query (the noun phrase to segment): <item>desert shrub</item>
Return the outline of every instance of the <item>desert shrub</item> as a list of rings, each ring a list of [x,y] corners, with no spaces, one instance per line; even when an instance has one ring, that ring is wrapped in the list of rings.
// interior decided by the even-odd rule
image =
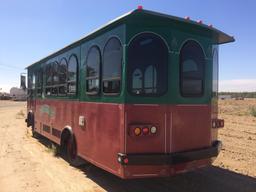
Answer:
[[[254,117],[256,117],[256,106],[252,106],[251,108],[250,106],[250,115]]]
[[[24,114],[23,110],[20,110],[16,115],[16,119],[21,119],[25,118],[25,112]]]

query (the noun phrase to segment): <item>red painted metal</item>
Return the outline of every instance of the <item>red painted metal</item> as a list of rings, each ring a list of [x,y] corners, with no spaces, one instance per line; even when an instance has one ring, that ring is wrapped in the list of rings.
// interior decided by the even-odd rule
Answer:
[[[167,176],[199,167],[211,164],[211,159],[202,160],[185,163],[173,166],[163,165],[139,166],[129,165],[125,166],[120,164],[117,159],[117,153],[131,154],[134,153],[168,153],[191,150],[210,146],[213,139],[216,139],[216,132],[211,129],[211,114],[212,109],[211,105],[172,105],[142,104],[138,105],[134,104],[95,103],[76,101],[54,100],[36,100],[34,109],[36,122],[34,130],[60,145],[60,138],[57,137],[43,130],[43,124],[61,131],[67,127],[71,128],[77,141],[77,149],[78,155],[90,162],[122,178],[130,178],[160,176]],[[136,136],[130,133],[132,129],[141,125],[142,132],[140,136]],[[149,130],[152,125],[158,128],[155,134],[151,134]],[[79,125],[79,117],[83,116],[85,120],[84,125]],[[144,135],[142,129],[148,127],[148,134]]]

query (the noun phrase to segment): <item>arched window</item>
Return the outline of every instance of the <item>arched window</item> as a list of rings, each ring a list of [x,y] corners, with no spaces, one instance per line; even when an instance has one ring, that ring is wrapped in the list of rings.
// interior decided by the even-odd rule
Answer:
[[[51,94],[53,95],[57,95],[58,93],[59,75],[58,77],[58,74],[59,66],[58,62],[54,62],[53,64],[52,62],[52,84],[53,86],[51,90]]]
[[[188,40],[183,46],[180,52],[180,87],[181,95],[185,97],[198,97],[203,95],[204,85],[204,75],[205,61],[205,57],[202,49],[200,45],[196,42],[192,40]]]
[[[135,37],[130,44],[128,50],[128,90],[131,94],[141,96],[146,96],[163,95],[167,91],[168,59],[168,48],[163,40],[159,36],[152,33],[142,33]]]
[[[151,65],[147,67],[145,71],[144,78],[145,86],[144,84],[145,92],[146,93],[151,93],[155,94],[157,90],[156,87],[157,75],[155,66]]]
[[[89,49],[86,62],[86,90],[87,94],[89,94],[94,95],[99,93],[100,87],[99,80],[100,82],[100,66],[101,60],[100,51],[98,47],[96,46],[94,46]]]
[[[51,63],[49,64],[47,64],[45,68],[46,78],[46,86],[48,86],[52,85],[52,67]]]
[[[133,79],[132,83],[132,87],[136,90],[138,94],[142,91],[142,86],[143,78],[142,80],[143,76],[142,71],[139,69],[135,69],[132,74],[132,79]]]
[[[59,89],[58,91],[59,95],[65,95],[67,92],[67,67],[68,69],[67,60],[64,58],[62,58],[59,65],[59,69],[58,73],[59,79]]]
[[[78,65],[78,61],[76,56],[74,55],[73,55],[69,58],[68,65],[68,74],[67,79],[68,93],[71,94],[76,94],[77,90],[77,77]]]
[[[122,58],[122,47],[121,43],[117,38],[113,37],[108,40],[108,41],[105,46],[103,54],[103,75],[102,79],[103,83],[103,93],[108,94],[116,94],[120,93],[121,82],[121,78]]]

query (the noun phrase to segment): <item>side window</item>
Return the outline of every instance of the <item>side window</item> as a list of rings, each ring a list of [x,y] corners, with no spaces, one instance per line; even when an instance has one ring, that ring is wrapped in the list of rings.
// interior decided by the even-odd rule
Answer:
[[[108,40],[108,41],[105,46],[103,54],[103,75],[102,79],[103,85],[103,93],[108,94],[119,94],[121,89],[121,78],[122,58],[122,47],[121,43],[117,38],[113,37]]]
[[[65,58],[62,58],[59,65],[58,75],[59,81],[58,94],[61,95],[66,95],[67,91],[67,83],[66,85],[67,81],[67,62]]]
[[[34,73],[35,72],[29,71],[28,74],[28,95],[29,97],[33,97],[34,96],[35,88],[36,77]]]
[[[197,42],[190,40],[183,45],[183,46],[180,52],[180,91],[182,96],[187,97],[199,97],[203,95],[204,85],[204,75],[205,61],[205,57],[203,51],[201,47]]]
[[[36,77],[36,81],[37,93],[38,96],[41,96],[42,92],[43,78],[43,73],[42,68],[40,68],[37,73]]]
[[[52,67],[52,63],[48,64],[47,64],[45,68],[46,79],[45,94],[47,95],[51,95],[52,85],[53,85],[52,81],[52,77],[53,73],[51,72],[53,72]]]
[[[74,55],[73,55],[69,58],[68,65],[68,69],[67,84],[68,88],[67,92],[70,94],[76,94],[77,90],[77,80],[78,64],[78,60],[76,56]]]
[[[94,46],[89,49],[86,61],[86,90],[87,94],[92,95],[98,94],[100,89],[100,83],[99,85],[100,77],[100,64],[101,60],[100,55],[100,51],[98,47],[96,46]]]
[[[131,42],[128,48],[128,90],[130,94],[138,96],[156,96],[163,95],[167,91],[168,67],[168,48],[163,40],[158,36],[152,33],[142,33],[135,37]]]
[[[58,93],[59,75],[58,77],[59,64],[57,62],[53,62],[55,63],[52,63],[52,85],[53,85],[51,90],[51,94],[53,95],[57,95]]]
[[[35,74],[33,74],[32,79],[32,89],[35,90],[36,78]]]

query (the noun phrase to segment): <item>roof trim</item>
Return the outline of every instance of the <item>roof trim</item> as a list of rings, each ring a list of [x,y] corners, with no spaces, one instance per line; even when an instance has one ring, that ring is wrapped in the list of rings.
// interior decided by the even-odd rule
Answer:
[[[192,24],[212,31],[216,33],[217,37],[215,44],[222,44],[232,42],[236,41],[235,40],[233,36],[230,36],[223,32],[213,27],[191,20],[189,20],[175,16],[170,15],[152,11],[148,10],[146,10],[136,9],[120,16],[115,19],[111,20],[111,21],[87,34],[73,43],[69,44],[63,48],[50,54],[42,59],[39,60],[26,67],[26,69],[38,63],[43,62],[47,59],[57,54],[62,51],[63,51],[86,39],[93,35],[93,34],[102,30],[118,22],[131,15],[139,13],[144,13],[150,15],[154,15],[160,17],[167,18],[172,20],[181,22],[186,23]]]

